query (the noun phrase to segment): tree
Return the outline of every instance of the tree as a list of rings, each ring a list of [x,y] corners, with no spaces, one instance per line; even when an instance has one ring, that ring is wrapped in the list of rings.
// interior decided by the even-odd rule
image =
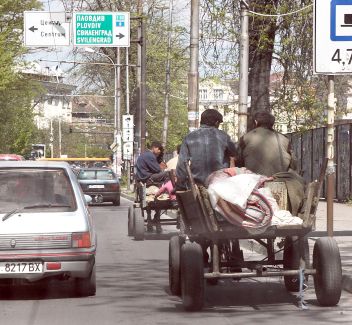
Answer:
[[[33,85],[15,68],[19,60],[26,50],[22,45],[23,11],[40,8],[40,3],[35,0],[3,0],[0,9],[0,16],[2,17],[0,21],[0,122],[0,152],[13,152],[21,154],[28,150],[32,139],[35,137],[36,130],[33,122],[33,118],[31,102],[39,90],[39,87]]]

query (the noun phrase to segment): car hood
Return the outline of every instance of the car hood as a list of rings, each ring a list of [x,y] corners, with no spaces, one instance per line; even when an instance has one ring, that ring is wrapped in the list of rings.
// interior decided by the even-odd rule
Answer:
[[[34,213],[22,212],[16,213],[2,222],[2,217],[6,214],[0,214],[0,235],[7,234],[23,234],[63,232],[83,232],[88,230],[88,225],[84,214],[77,211],[72,212],[40,212]]]

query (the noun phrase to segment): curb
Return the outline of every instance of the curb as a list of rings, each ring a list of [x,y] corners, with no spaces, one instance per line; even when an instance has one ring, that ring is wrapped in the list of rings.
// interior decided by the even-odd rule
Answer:
[[[120,193],[121,197],[122,197],[129,200],[133,202],[134,201],[134,197],[133,195],[122,192]]]

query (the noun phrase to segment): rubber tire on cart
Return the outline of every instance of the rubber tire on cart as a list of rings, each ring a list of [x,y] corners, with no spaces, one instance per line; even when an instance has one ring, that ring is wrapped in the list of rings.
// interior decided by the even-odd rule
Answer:
[[[144,240],[144,219],[142,211],[142,209],[138,207],[137,209],[137,207],[135,208],[134,209],[133,219],[134,225],[134,236],[135,240],[141,241]]]
[[[131,205],[128,209],[128,236],[134,236],[134,217],[133,219],[134,211],[134,207],[132,206]]]
[[[194,243],[189,243],[182,244],[180,253],[181,271],[181,292],[182,300],[184,308],[188,311],[197,311],[202,309],[204,302],[204,269],[203,254],[201,246],[197,243],[193,242]]]
[[[340,299],[342,288],[342,273],[340,252],[336,241],[330,237],[318,238],[314,246],[313,255],[313,267],[316,271],[314,278],[314,285],[317,299],[320,305],[325,306],[333,306],[337,305]]]
[[[94,296],[96,293],[96,267],[95,262],[90,275],[90,276],[86,278],[76,278],[75,281],[75,287],[76,293],[80,296]]]
[[[180,296],[181,292],[181,288],[180,269],[180,253],[181,247],[184,242],[184,238],[179,236],[172,236],[169,242],[169,287],[172,295]]]
[[[299,269],[300,265],[300,260],[299,241],[297,236],[290,237],[289,236],[285,238],[283,258],[283,263],[284,269],[289,270]],[[292,292],[299,292],[299,275],[295,276],[284,276],[284,281],[287,291]],[[303,240],[304,250],[304,255],[306,264],[306,268],[309,268],[310,263],[308,237],[304,237],[300,240]],[[308,282],[308,276],[305,276],[305,281]]]

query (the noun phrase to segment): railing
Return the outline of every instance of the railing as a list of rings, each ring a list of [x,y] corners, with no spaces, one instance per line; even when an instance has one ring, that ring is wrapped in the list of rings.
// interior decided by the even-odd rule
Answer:
[[[308,183],[319,177],[319,173],[325,157],[326,127],[321,128],[313,129],[302,133],[298,132],[287,134],[287,135],[291,140],[294,153],[297,159],[298,167],[299,172]],[[352,123],[348,123],[344,124],[335,125],[335,139],[334,143],[335,151],[336,176],[335,181],[335,198],[339,201],[346,201],[352,198],[352,185],[351,172],[352,152],[351,148],[352,140]],[[324,184],[321,196],[325,197],[326,190]]]

